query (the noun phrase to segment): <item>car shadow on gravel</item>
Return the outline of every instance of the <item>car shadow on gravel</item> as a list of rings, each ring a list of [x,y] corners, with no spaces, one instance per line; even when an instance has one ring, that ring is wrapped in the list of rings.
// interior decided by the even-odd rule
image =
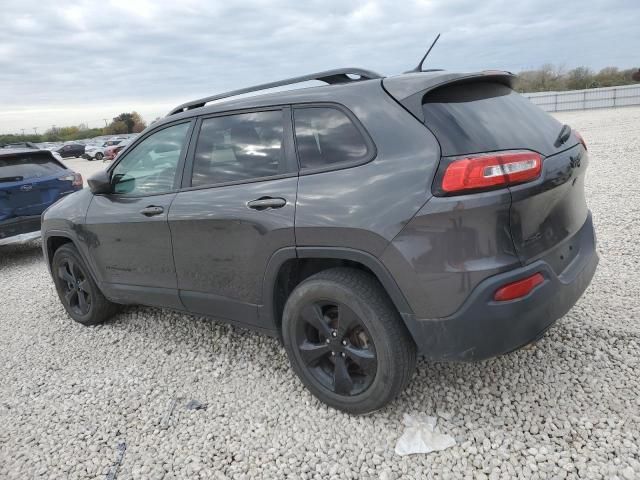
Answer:
[[[30,263],[34,261],[43,259],[43,254],[40,239],[20,244],[0,246],[0,269],[9,266]]]
[[[480,426],[519,431],[531,429],[534,434],[544,430],[541,425],[551,422],[551,434],[566,433],[561,426],[569,418],[590,418],[595,421],[602,418],[624,422],[622,412],[631,410],[636,399],[611,386],[610,371],[616,369],[621,380],[624,376],[629,383],[635,383],[629,370],[624,369],[617,359],[599,352],[587,341],[568,337],[574,321],[582,322],[582,318],[563,319],[534,344],[514,352],[476,363],[442,363],[420,360],[409,388],[400,396],[395,408],[434,414],[439,410],[451,413],[454,420],[449,424],[459,431],[466,430],[465,422],[480,422],[475,426]]]
[[[408,387],[394,403],[370,416],[373,421],[384,418],[400,424],[403,413],[418,412],[434,415],[440,410],[451,414],[451,419],[443,420],[445,428],[457,437],[469,436],[469,422],[476,428],[518,432],[528,431],[533,423],[544,424],[548,415],[554,418],[616,416],[614,405],[622,403],[615,399],[616,391],[607,389],[606,369],[602,363],[611,361],[606,357],[597,357],[584,364],[584,351],[592,347],[571,336],[574,322],[584,323],[582,319],[574,317],[562,320],[545,334],[538,342],[512,353],[475,363],[454,363],[418,361],[416,372]],[[244,376],[248,373],[242,366],[251,363],[257,369],[263,369],[263,377],[279,381],[272,388],[290,388],[298,382],[290,368],[283,346],[278,339],[208,318],[148,307],[127,306],[112,320],[97,328],[121,332],[121,341],[130,343],[133,338],[144,338],[145,349],[151,352],[166,352],[167,368],[181,369],[178,357],[198,353],[201,365],[220,367],[228,374]],[[328,408],[302,389],[300,401],[314,401],[318,409]],[[583,358],[582,368],[575,368],[575,358]],[[216,380],[201,378],[204,385]],[[544,427],[534,427],[533,432],[544,431]],[[187,385],[190,377],[183,378]],[[583,407],[586,400],[590,408]]]

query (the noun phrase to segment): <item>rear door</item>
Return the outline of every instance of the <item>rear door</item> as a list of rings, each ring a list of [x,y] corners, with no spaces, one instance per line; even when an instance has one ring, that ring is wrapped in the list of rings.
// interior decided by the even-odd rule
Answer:
[[[426,125],[437,137],[441,145],[443,157],[456,157],[488,152],[516,150],[531,150],[543,155],[542,172],[539,178],[532,182],[509,187],[512,198],[510,213],[510,227],[515,249],[523,263],[530,263],[555,246],[574,235],[586,221],[588,213],[584,193],[584,177],[587,161],[587,152],[576,135],[551,116],[505,85],[492,82],[474,81],[441,87],[426,94],[423,100],[423,111]]]
[[[182,121],[149,133],[130,150],[110,170],[113,186],[112,193],[94,196],[87,212],[85,226],[89,249],[110,296],[120,300],[174,308],[183,308],[178,297],[170,234],[167,216],[178,187],[192,129],[193,121]]]
[[[196,127],[197,139],[185,171],[183,183],[184,190],[178,193],[170,209],[169,218],[180,297],[187,310],[269,329],[258,320],[258,308],[262,300],[262,282],[267,263],[274,252],[281,248],[295,245],[294,220],[298,176],[290,129],[290,108],[279,108],[230,114],[202,118]]]

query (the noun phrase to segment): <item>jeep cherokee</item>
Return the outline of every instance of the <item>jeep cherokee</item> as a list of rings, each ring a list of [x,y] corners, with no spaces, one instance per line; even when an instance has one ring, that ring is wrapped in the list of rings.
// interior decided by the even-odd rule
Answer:
[[[107,170],[89,179],[89,188],[66,197],[43,213],[43,247],[60,300],[73,319],[88,326],[108,319],[120,304],[144,304],[209,316],[281,337],[294,371],[313,394],[331,406],[354,414],[377,410],[393,399],[410,381],[418,355],[431,360],[475,361],[509,352],[532,342],[573,306],[592,279],[598,260],[591,217],[583,193],[588,150],[579,134],[551,117],[512,89],[514,76],[507,72],[451,73],[437,70],[384,77],[364,69],[340,69],[280,81],[195,100],[179,106],[136,138]],[[316,79],[329,85],[237,98],[233,96]]]

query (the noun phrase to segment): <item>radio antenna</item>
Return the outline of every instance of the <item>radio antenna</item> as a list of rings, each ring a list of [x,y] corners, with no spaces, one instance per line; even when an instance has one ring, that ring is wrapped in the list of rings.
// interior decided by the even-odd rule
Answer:
[[[422,58],[418,65],[413,69],[405,73],[416,72],[420,72],[422,71],[422,67],[425,60],[437,42],[441,35],[439,32],[438,34],[425,54]]]

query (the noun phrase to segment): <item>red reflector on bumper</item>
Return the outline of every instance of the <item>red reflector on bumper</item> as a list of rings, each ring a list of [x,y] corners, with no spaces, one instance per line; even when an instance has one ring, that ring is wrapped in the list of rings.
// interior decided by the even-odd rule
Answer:
[[[536,273],[536,274],[521,280],[505,285],[497,290],[494,295],[494,300],[499,301],[507,301],[523,297],[530,293],[536,286],[544,282],[544,278],[541,273]]]

